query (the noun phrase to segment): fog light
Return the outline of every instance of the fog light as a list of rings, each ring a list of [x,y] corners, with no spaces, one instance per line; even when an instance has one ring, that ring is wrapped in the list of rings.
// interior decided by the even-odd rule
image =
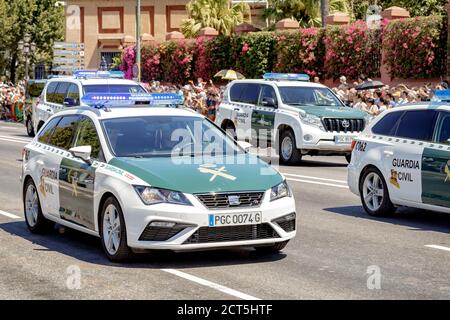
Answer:
[[[150,223],[150,226],[153,227],[170,228],[174,227],[176,223],[172,222],[155,221],[154,221]]]
[[[307,135],[304,135],[303,139],[308,142],[312,140],[313,138],[313,136],[309,134],[305,134]]]

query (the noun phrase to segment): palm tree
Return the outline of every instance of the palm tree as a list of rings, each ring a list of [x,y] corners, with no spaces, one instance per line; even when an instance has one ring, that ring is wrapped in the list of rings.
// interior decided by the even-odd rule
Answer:
[[[251,18],[250,8],[249,5],[243,2],[237,3],[232,5],[230,0],[191,0],[186,6],[189,17],[188,19],[184,19],[181,25],[181,30],[185,37],[195,37],[202,28],[207,27],[211,27],[217,30],[221,35],[230,35],[232,32],[235,26],[245,22],[250,22]]]

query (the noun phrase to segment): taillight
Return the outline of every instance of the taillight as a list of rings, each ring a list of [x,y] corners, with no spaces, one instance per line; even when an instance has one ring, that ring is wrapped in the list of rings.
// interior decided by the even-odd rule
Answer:
[[[356,145],[356,140],[352,140],[351,145],[351,150],[353,151]]]

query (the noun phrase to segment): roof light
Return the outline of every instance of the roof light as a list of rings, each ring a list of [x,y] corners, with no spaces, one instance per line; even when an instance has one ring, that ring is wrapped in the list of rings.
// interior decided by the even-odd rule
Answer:
[[[94,107],[116,106],[133,105],[139,104],[154,105],[179,105],[183,103],[183,98],[181,95],[173,93],[141,93],[137,94],[129,93],[89,93],[82,97],[82,102],[87,105]]]
[[[123,79],[124,77],[124,73],[120,71],[108,71],[88,70],[78,70],[73,73],[73,74],[75,78],[86,78],[84,79],[93,78],[114,78]]]
[[[268,80],[281,80],[300,81],[310,81],[310,77],[306,74],[285,73],[266,73],[263,75],[263,79]]]
[[[450,90],[448,89],[444,89],[446,90],[436,90],[433,97],[432,96],[431,101],[436,101],[449,102],[450,100]]]

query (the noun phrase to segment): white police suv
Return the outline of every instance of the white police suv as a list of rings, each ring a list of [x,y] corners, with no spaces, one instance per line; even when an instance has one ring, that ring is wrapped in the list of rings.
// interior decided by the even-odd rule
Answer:
[[[80,98],[87,94],[94,93],[146,93],[146,90],[139,84],[131,80],[124,79],[121,71],[100,71],[80,70],[75,72],[73,76],[58,77],[48,80],[42,92],[41,96],[32,116],[32,127],[37,132],[48,119],[54,114],[69,107],[73,107],[86,106]]]
[[[281,164],[294,164],[300,161],[303,155],[344,155],[349,162],[351,151],[351,142],[364,128],[370,119],[366,113],[345,106],[342,102],[330,89],[323,85],[309,82],[309,76],[302,74],[291,74],[269,73],[259,80],[237,80],[230,83],[227,87],[220,105],[215,122],[225,130],[230,131],[238,140],[249,141],[254,145],[265,146],[273,146],[278,149]]]
[[[166,105],[182,103],[181,96],[170,94],[105,94],[87,94],[83,102],[93,107],[72,108],[57,113],[49,119],[31,143],[25,147],[23,155],[23,196],[26,224],[32,232],[44,232],[54,222],[101,238],[105,253],[112,260],[119,261],[127,258],[134,252],[149,249],[192,250],[241,246],[248,246],[267,251],[281,251],[296,233],[296,215],[294,197],[283,176],[263,161],[248,153],[235,141],[208,119],[188,109],[171,108]]]
[[[385,112],[372,122],[353,143],[352,159],[348,169],[348,183],[352,192],[360,196],[364,208],[368,214],[375,216],[393,214],[397,206],[406,206],[450,213],[450,105],[441,103],[424,103],[395,108]]]

